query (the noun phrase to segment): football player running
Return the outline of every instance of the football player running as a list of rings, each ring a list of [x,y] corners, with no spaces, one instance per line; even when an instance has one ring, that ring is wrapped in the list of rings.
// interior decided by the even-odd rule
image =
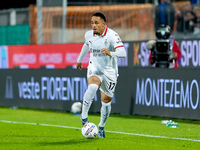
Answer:
[[[106,18],[103,12],[96,12],[92,14],[91,22],[92,30],[87,31],[85,34],[85,42],[77,60],[77,69],[82,70],[81,63],[84,56],[90,51],[90,57],[89,64],[87,68],[87,72],[88,88],[85,93],[83,99],[82,113],[80,117],[83,125],[89,122],[88,119],[88,112],[92,103],[95,94],[99,88],[101,92],[101,115],[100,122],[98,126],[99,130],[98,135],[99,138],[105,138],[105,132],[104,127],[107,120],[110,114],[111,110],[111,101],[117,84],[118,72],[118,65],[117,61],[118,57],[126,57],[126,52],[123,44],[119,36],[116,32],[106,26]]]

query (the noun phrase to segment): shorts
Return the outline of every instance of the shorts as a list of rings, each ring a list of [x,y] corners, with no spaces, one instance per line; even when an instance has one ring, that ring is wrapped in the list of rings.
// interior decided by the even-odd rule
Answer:
[[[97,76],[100,80],[101,81],[100,90],[106,94],[107,96],[112,97],[113,97],[116,85],[117,85],[117,74],[116,74],[114,69],[100,69],[93,65],[94,64],[89,64],[89,65],[87,69],[87,78],[91,77],[92,76]]]

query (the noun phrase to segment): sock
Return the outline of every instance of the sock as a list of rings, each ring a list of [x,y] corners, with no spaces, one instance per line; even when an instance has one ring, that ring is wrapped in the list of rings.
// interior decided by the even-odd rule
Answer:
[[[88,118],[88,112],[90,107],[92,103],[92,99],[94,98],[95,94],[98,89],[98,85],[96,84],[92,84],[88,85],[88,88],[85,93],[83,99],[82,114],[81,113],[82,119]]]
[[[101,117],[99,125],[100,127],[104,127],[107,120],[110,114],[111,110],[111,102],[107,103],[102,102],[101,113]]]

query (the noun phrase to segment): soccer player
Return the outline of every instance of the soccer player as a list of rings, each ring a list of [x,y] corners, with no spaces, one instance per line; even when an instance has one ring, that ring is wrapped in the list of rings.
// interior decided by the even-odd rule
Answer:
[[[85,42],[83,46],[79,56],[77,60],[77,69],[81,70],[81,62],[84,56],[90,51],[90,57],[89,64],[87,68],[87,72],[88,88],[85,93],[83,99],[82,113],[80,117],[83,125],[89,122],[88,119],[88,112],[92,103],[92,101],[98,88],[100,88],[101,94],[101,105],[102,103],[101,112],[101,117],[100,122],[98,126],[99,130],[98,137],[101,138],[105,138],[105,134],[104,127],[107,120],[110,114],[111,110],[111,102],[117,82],[118,72],[118,66],[117,61],[118,57],[126,57],[126,52],[123,44],[119,36],[116,32],[106,26],[106,18],[103,12],[96,12],[92,14],[91,22],[92,30],[87,31],[85,34]]]

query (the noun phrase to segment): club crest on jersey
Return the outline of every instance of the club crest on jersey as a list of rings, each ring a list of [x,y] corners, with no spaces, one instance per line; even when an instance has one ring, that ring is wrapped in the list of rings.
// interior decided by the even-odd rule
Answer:
[[[104,44],[106,47],[108,43],[107,39],[106,38]]]

